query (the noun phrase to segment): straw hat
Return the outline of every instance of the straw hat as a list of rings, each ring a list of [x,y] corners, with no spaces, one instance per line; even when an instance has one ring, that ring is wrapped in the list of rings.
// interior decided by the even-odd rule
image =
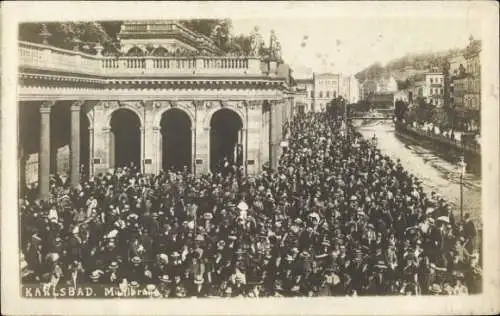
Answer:
[[[117,262],[116,261],[112,261],[109,265],[108,267],[111,269],[117,269],[119,266]]]
[[[377,264],[373,265],[377,268],[382,269],[386,269],[388,268],[384,261],[378,261]]]
[[[51,262],[55,262],[59,260],[60,256],[58,253],[49,253],[48,255],[47,253],[46,260],[47,260]]]
[[[103,271],[98,269],[99,270],[96,270],[92,271],[89,277],[90,277],[90,279],[94,280],[98,280],[104,273]]]
[[[202,284],[204,283],[204,279],[202,275],[201,274],[197,274],[199,275],[196,275],[194,280],[194,284],[198,284],[196,285]]]
[[[160,275],[159,279],[161,282],[166,283],[171,283],[171,280],[167,274],[165,274],[161,276]]]
[[[140,257],[136,256],[134,256],[131,260],[132,263],[135,264],[139,264],[143,261],[142,260]]]
[[[300,257],[305,258],[303,259],[307,259],[311,257],[311,255],[306,251],[302,251],[304,252],[300,253]]]
[[[217,248],[220,249],[224,248],[225,246],[225,241],[223,240],[219,240],[217,243]]]
[[[442,289],[440,285],[436,283],[435,283],[430,286],[429,291],[434,294],[438,294],[442,293]]]

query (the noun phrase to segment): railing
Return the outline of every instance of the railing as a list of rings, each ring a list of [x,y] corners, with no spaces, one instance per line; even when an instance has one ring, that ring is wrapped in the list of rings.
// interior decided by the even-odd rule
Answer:
[[[401,125],[399,126],[418,135],[425,136],[438,142],[445,143],[449,145],[453,146],[458,149],[466,150],[477,155],[481,155],[481,145],[477,143],[473,142],[469,142],[451,138],[446,136],[434,133],[433,131],[416,128],[409,125]]]
[[[106,57],[86,54],[81,52],[61,49],[50,46],[24,42],[19,42],[19,50],[20,66],[38,69],[108,76],[124,76],[151,75],[155,76],[166,75],[192,75],[196,76],[203,75],[230,75],[241,76],[250,75],[259,76],[263,74],[260,68],[260,59],[248,57],[222,57],[216,56],[176,57],[172,56],[162,57],[149,56],[141,57],[130,57],[126,56],[116,57]]]

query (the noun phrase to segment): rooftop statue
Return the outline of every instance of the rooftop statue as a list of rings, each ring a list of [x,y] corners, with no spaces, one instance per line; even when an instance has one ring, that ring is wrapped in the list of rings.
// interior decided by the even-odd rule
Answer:
[[[270,52],[270,57],[273,58],[278,58],[278,56],[276,56],[278,43],[276,35],[273,29],[272,31],[271,29],[270,40],[269,48]]]
[[[274,57],[279,61],[281,61],[282,56],[281,55],[281,45],[279,41],[277,41],[276,44],[276,46],[274,50]]]
[[[258,27],[256,26],[252,32],[251,35],[251,56],[259,56],[262,43],[262,39],[259,33]]]

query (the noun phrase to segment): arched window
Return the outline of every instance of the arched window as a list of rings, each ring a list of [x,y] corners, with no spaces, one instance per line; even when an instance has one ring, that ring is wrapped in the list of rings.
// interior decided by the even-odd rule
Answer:
[[[169,53],[167,49],[162,46],[159,46],[159,47],[155,49],[152,51],[152,55],[158,57],[163,57],[168,55]]]
[[[139,48],[140,47],[134,46],[127,52],[126,56],[144,56],[144,52]]]

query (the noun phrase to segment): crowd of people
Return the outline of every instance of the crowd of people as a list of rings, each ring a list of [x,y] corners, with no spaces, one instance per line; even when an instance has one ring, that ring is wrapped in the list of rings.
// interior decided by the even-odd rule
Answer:
[[[35,187],[29,189],[20,201],[21,244],[24,260],[23,285],[42,284],[49,288],[89,285],[112,287],[122,292],[144,289],[153,297],[218,297],[416,295],[457,295],[481,292],[481,272],[477,234],[472,220],[457,221],[447,203],[436,194],[425,195],[420,180],[405,171],[398,161],[391,160],[338,118],[321,112],[298,115],[288,127],[288,147],[283,150],[277,168],[273,169],[266,165],[258,175],[246,177],[235,165],[226,164],[219,172],[196,177],[187,171],[147,175],[139,173],[134,167],[124,167],[94,176],[73,189],[53,181],[51,197],[44,201],[37,200]]]

